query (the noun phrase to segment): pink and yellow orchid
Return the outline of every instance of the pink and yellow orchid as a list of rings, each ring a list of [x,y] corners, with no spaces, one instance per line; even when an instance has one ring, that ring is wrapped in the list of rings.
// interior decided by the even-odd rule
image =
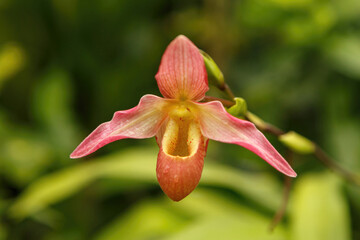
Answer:
[[[116,112],[111,121],[103,123],[94,130],[71,154],[71,158],[79,158],[85,156],[114,141],[126,138],[149,138],[155,136],[160,149],[158,156],[156,172],[158,181],[163,191],[174,201],[179,201],[192,192],[198,184],[201,176],[209,139],[227,143],[237,144],[250,150],[262,158],[279,171],[294,178],[296,174],[285,160],[274,148],[260,131],[251,122],[234,117],[227,112],[219,101],[213,101],[205,103],[199,103],[204,97],[209,88],[204,60],[197,47],[185,36],[180,35],[169,44],[162,58],[158,72],[155,77],[159,88],[164,98],[152,95],[144,95],[137,106],[129,110]]]

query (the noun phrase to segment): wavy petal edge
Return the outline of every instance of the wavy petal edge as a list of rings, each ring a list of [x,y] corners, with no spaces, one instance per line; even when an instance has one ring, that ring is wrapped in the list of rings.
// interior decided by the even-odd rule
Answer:
[[[220,102],[216,101],[205,103],[195,103],[200,109],[198,112],[198,117],[202,134],[207,138],[222,142],[236,144],[246,148],[256,154],[267,162],[277,170],[290,177],[296,177],[297,175],[286,160],[277,151],[260,131],[256,128],[254,124],[248,121],[236,118],[228,113]]]
[[[152,95],[144,95],[137,106],[128,110],[120,111],[115,112],[111,121],[101,124],[87,137],[83,140],[75,150],[71,153],[70,158],[81,158],[94,152],[105,145],[117,140],[128,138],[140,139],[153,137],[158,131],[166,117],[166,112],[162,110],[166,104],[166,99]]]

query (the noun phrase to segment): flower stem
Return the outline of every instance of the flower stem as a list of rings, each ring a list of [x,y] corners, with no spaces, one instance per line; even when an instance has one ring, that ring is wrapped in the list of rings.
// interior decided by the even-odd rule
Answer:
[[[339,165],[327,155],[328,154],[316,144],[314,145],[316,146],[314,154],[317,159],[321,161],[324,165],[340,175],[350,182],[352,182],[359,186],[360,186],[360,177],[347,170],[343,168]]]
[[[349,171],[345,169],[338,164],[325,153],[325,152],[319,145],[312,141],[315,147],[315,150],[312,154],[324,165],[348,181],[360,186],[360,177]],[[286,132],[275,126],[271,124],[266,122],[254,114],[248,111],[245,116],[246,119],[254,123],[257,128],[262,131],[269,133],[278,137],[283,136]],[[206,97],[206,100],[210,101],[217,100],[223,103],[224,107],[230,107],[236,104],[234,100],[231,101],[217,98],[210,97]],[[218,88],[228,95],[229,99],[234,99],[234,95],[228,85],[224,83],[224,88]]]
[[[283,192],[283,196],[281,205],[274,216],[272,221],[269,227],[271,233],[283,218],[285,214],[289,199],[292,182],[292,178],[288,176],[285,176],[284,188]],[[293,161],[294,152],[290,150],[287,151],[286,158],[290,165]]]
[[[228,96],[232,101],[235,97],[235,96],[232,91],[228,85],[229,84],[223,83],[225,84],[221,87],[223,88],[219,90],[221,90],[228,95]]]
[[[201,100],[204,102],[219,101],[224,105],[222,106],[229,107],[230,107],[234,105],[234,102],[232,101],[219,98],[210,96],[206,96]]]
[[[317,144],[315,142],[311,142],[315,145],[315,150],[313,154],[321,163],[341,176],[345,179],[359,186],[360,186],[360,177],[349,171],[345,169],[338,164],[326,154],[324,150]],[[273,125],[266,122],[262,120],[259,117],[249,112],[246,115],[246,119],[254,123],[259,130],[269,133],[278,137],[286,133],[286,132],[278,128]],[[256,121],[253,120],[256,119]]]
[[[302,143],[306,142],[307,145],[311,144],[315,147],[309,153],[311,153],[321,162],[327,167],[347,180],[360,186],[360,177],[347,170],[343,168],[339,165],[333,160],[314,142],[307,139],[299,134],[297,134],[297,141],[301,140]],[[220,90],[226,94],[229,100],[217,98],[207,96],[202,100],[207,101],[219,101],[226,107],[230,107],[236,104],[235,99],[235,95],[225,81],[224,76],[211,57],[202,51],[203,56],[209,61],[206,62],[212,66],[206,70],[217,74],[211,74],[216,78],[216,87]],[[278,138],[286,133],[286,132],[273,125],[266,122],[251,112],[247,111],[245,115],[246,119],[254,123],[258,129],[264,132],[267,132],[278,137]],[[291,135],[294,136],[294,134]],[[289,147],[289,145],[286,146]]]

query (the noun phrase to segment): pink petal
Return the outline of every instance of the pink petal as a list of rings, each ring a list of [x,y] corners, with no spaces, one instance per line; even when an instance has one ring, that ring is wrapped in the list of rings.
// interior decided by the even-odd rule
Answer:
[[[198,124],[194,122],[182,124],[172,119],[170,119],[167,124],[163,137],[157,139],[162,139],[157,164],[157,176],[159,184],[166,195],[174,201],[179,201],[192,192],[198,184],[201,176],[206,152],[207,142],[201,134]]]
[[[144,95],[141,99],[138,105],[131,109],[123,111],[119,111],[115,113],[111,121],[103,123],[94,130],[74,151],[70,156],[72,158],[79,158],[87,155],[97,150],[103,146],[114,141],[126,138],[134,138],[138,139],[145,138],[149,138],[155,135],[166,117],[167,117],[166,112],[162,110],[168,100],[152,95]]]
[[[203,58],[198,49],[187,37],[180,35],[171,42],[163,54],[160,66],[158,72],[155,77],[157,81],[159,89],[163,96],[167,98],[186,99],[197,101],[202,99],[209,88],[208,87],[207,74]]]
[[[221,103],[217,101],[201,104],[197,104],[199,107],[198,116],[202,133],[206,137],[217,141],[236,144],[244,147],[255,153],[266,161],[276,169],[288,176],[295,177],[296,173],[287,162],[277,151],[265,137],[251,122],[239,119],[234,117],[228,113],[226,111]]]

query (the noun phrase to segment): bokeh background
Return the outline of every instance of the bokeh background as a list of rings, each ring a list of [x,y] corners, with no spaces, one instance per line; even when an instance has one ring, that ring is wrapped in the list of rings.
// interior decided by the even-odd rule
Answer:
[[[113,143],[84,159],[70,160],[69,153],[100,123],[110,120],[115,111],[134,107],[145,93],[160,95],[154,78],[163,52],[169,42],[179,34],[185,34],[200,48],[209,53],[218,64],[236,95],[246,99],[250,110],[270,122],[286,130],[294,130],[317,142],[343,167],[360,175],[360,0],[255,0],[225,1],[207,0],[197,1],[153,0],[0,0],[0,239],[74,240],[83,239],[107,240],[114,239],[184,239],[335,240],[360,239],[360,188],[344,180],[324,167],[314,157],[295,155],[292,165],[298,174],[291,189],[289,206],[283,220],[271,234],[268,230],[273,216],[280,205],[283,193],[284,177],[255,155],[239,146],[210,142],[202,178],[197,189],[183,201],[175,204],[163,194],[156,180],[155,169],[158,149],[154,139],[140,140],[124,140]],[[283,155],[286,150],[274,137],[266,135]]]

